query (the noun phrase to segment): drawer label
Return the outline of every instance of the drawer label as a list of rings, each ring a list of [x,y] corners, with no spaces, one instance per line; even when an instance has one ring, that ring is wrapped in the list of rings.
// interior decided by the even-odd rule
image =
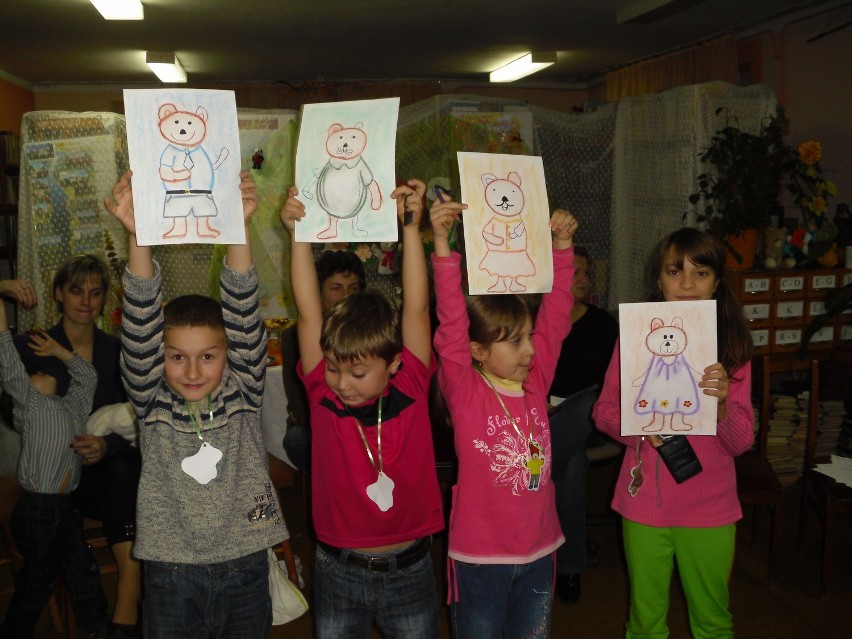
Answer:
[[[812,279],[812,287],[815,289],[836,288],[836,276],[833,274],[828,274],[826,275],[814,275]]]
[[[745,292],[750,293],[766,292],[770,290],[770,278],[751,278],[744,281],[744,288]]]
[[[769,342],[769,332],[767,328],[763,330],[757,330],[751,331],[752,340],[755,347],[768,346]]]
[[[779,290],[784,291],[794,291],[803,290],[804,286],[804,280],[802,276],[793,276],[789,277],[783,277],[779,279]]]
[[[802,332],[802,328],[798,328],[794,329],[784,329],[776,331],[775,336],[775,344],[779,346],[797,344],[801,342]]]
[[[747,320],[753,321],[765,319],[769,319],[770,308],[770,304],[750,304],[748,305],[744,305],[744,313]]]
[[[778,303],[776,309],[776,317],[785,319],[794,318],[798,318],[803,316],[804,304],[804,300],[793,300],[791,301],[786,301]]]

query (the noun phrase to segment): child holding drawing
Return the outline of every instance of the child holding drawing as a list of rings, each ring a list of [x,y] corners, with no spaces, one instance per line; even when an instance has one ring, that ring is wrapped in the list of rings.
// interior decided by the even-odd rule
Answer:
[[[435,365],[432,353],[426,264],[419,229],[425,186],[420,180],[410,180],[389,194],[395,200],[405,245],[402,268],[403,305],[400,311],[381,294],[368,290],[346,296],[324,312],[310,243],[295,240],[295,225],[307,215],[294,186],[280,214],[291,236],[291,280],[299,318],[297,326],[301,358],[298,367],[309,401],[312,435],[312,500],[317,540],[314,591],[315,631],[320,639],[368,637],[374,622],[387,639],[435,639],[438,635],[438,604],[430,552],[432,535],[443,528],[442,504],[436,474],[428,409],[429,385]]]
[[[695,639],[732,637],[732,619],[728,607],[728,581],[733,561],[735,524],[741,517],[733,458],[749,449],[753,440],[753,412],[751,402],[751,340],[741,307],[724,280],[724,253],[705,232],[684,227],[660,241],[652,253],[648,276],[653,283],[649,301],[717,300],[718,357],[722,360],[705,368],[699,386],[705,395],[718,398],[717,436],[688,436],[703,471],[679,484],[662,464],[656,448],[661,442],[657,436],[621,436],[620,352],[617,344],[593,416],[599,430],[627,444],[611,507],[623,516],[623,535],[630,580],[631,602],[626,637],[662,637],[668,635],[667,621],[670,581],[675,557],[687,600],[691,627]]]
[[[547,637],[550,631],[554,552],[564,540],[556,514],[553,483],[550,479],[551,451],[547,409],[547,393],[553,378],[561,343],[570,328],[569,316],[572,305],[573,252],[572,238],[578,224],[570,213],[556,209],[550,220],[554,253],[554,288],[544,297],[534,330],[528,305],[517,295],[484,295],[471,298],[465,309],[459,254],[450,250],[447,232],[467,205],[448,201],[434,204],[431,213],[435,252],[432,258],[439,325],[433,342],[440,361],[438,380],[452,417],[459,472],[454,492],[449,537],[449,593],[453,631],[456,638]]]

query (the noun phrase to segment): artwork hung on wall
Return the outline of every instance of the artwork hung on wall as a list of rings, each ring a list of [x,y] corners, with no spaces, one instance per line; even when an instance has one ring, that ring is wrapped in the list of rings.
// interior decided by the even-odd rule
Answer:
[[[463,216],[469,294],[545,293],[553,288],[553,264],[549,220],[550,216],[542,160],[536,156],[458,152],[458,160],[462,201],[469,205]]]
[[[398,240],[396,205],[389,195],[395,187],[395,146],[399,98],[327,103],[305,105],[302,110],[296,157],[295,178],[300,200],[306,205],[306,215],[296,227],[296,236],[299,241],[320,242],[392,242]]]
[[[698,385],[706,367],[718,361],[717,348],[716,300],[619,304],[621,389],[621,435],[716,435],[717,401],[715,397],[705,395]]]
[[[243,244],[245,238],[239,182],[241,152],[235,99],[233,91],[189,89],[127,89],[124,93],[129,160],[133,175],[133,191],[137,228],[137,239],[141,245],[190,244]]]

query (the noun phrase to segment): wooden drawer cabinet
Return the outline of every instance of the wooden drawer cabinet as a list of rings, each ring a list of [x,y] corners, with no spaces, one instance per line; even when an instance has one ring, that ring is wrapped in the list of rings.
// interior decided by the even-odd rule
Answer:
[[[772,354],[788,354],[798,352],[806,328],[813,318],[825,312],[824,299],[828,291],[852,282],[852,268],[815,269],[786,270],[732,271],[728,276],[728,283],[741,303],[753,338],[755,355]],[[832,349],[842,342],[852,341],[852,313],[846,313],[834,319],[811,339],[808,349],[819,350]]]

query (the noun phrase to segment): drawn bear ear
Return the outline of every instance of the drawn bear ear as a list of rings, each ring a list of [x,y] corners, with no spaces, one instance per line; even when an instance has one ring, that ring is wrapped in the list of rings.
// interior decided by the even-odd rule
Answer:
[[[344,129],[342,125],[338,123],[334,123],[329,127],[328,131],[328,135],[329,137],[335,133],[336,133]]]
[[[664,322],[662,320],[658,318],[654,318],[651,322],[651,331],[655,330],[664,326]]]
[[[513,183],[517,186],[520,187],[521,183],[521,179],[518,173],[514,172],[510,172],[507,177],[507,180]]]
[[[196,109],[196,114],[205,122],[207,122],[208,118],[208,113],[206,109],[202,106],[199,106],[197,110]]]
[[[491,182],[498,180],[498,179],[495,175],[488,173],[481,175],[481,180],[483,184],[483,185],[487,187]]]
[[[160,121],[168,117],[173,113],[178,111],[177,107],[173,104],[169,103],[165,103],[159,107],[158,116]]]
[[[675,327],[682,330],[683,328],[683,322],[682,318],[678,317],[674,317],[676,318],[673,318],[671,326]]]
[[[363,123],[361,122],[357,122],[354,126],[353,128],[359,129],[363,129]]]

